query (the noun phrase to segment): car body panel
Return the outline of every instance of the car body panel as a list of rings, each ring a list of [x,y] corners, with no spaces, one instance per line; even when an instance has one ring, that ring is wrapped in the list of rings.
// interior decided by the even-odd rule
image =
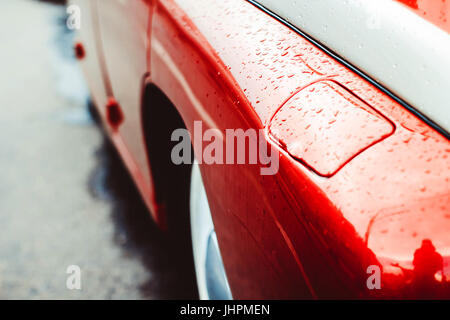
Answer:
[[[148,75],[149,57],[149,29],[151,16],[149,3],[142,1],[109,1],[87,0],[74,0],[69,3],[79,5],[82,13],[82,27],[77,34],[76,41],[82,41],[84,47],[87,54],[81,61],[81,65],[86,75],[91,94],[97,108],[104,127],[121,156],[137,187],[156,222],[164,229],[166,220],[162,217],[163,205],[157,201],[152,177],[148,163],[141,122],[142,90]],[[124,118],[123,124],[117,131],[110,126],[107,117],[107,107],[112,98],[123,108]],[[122,78],[127,76],[127,86],[123,85]],[[129,19],[130,15],[140,19]],[[120,41],[116,41],[114,36],[118,36]],[[116,67],[116,63],[120,63],[120,67]]]
[[[261,176],[258,165],[200,165],[201,170],[233,298],[337,298],[360,297],[409,297],[421,294],[411,286],[410,273],[414,274],[413,258],[423,239],[430,239],[445,261],[449,260],[450,242],[446,232],[450,228],[449,209],[450,194],[449,142],[440,134],[372,84],[319,49],[315,45],[248,2],[236,0],[206,2],[201,6],[197,0],[162,0],[145,3],[151,8],[150,68],[143,67],[142,74],[150,72],[145,81],[153,83],[165,93],[177,108],[189,131],[194,134],[193,121],[202,120],[203,129],[253,128],[266,130],[266,141],[280,152],[279,172],[272,176]],[[395,129],[390,136],[369,147],[347,162],[330,178],[321,177],[290,155],[268,135],[268,124],[282,105],[303,89],[318,81],[332,81],[341,85],[392,123]],[[382,290],[369,290],[366,284],[367,268],[372,265],[382,268]],[[137,183],[153,214],[157,217],[150,177],[148,189]],[[114,59],[107,64],[118,69],[128,67],[123,61]],[[128,81],[116,79],[117,85],[127,87]],[[128,112],[141,112],[124,107],[126,121]],[[419,227],[426,217],[429,228]],[[135,181],[142,179],[131,169]],[[445,277],[450,275],[448,265],[444,269]],[[120,139],[137,139],[123,134]],[[127,70],[118,70],[116,74],[126,74]],[[147,166],[136,161],[136,166]],[[434,199],[438,205],[429,205]],[[298,139],[303,139],[299,130]]]
[[[122,126],[118,129],[120,134],[127,143],[130,154],[135,160],[146,180],[150,176],[147,166],[148,161],[141,126],[141,115],[139,111],[142,103],[142,91],[143,79],[148,70],[148,59],[147,54],[149,46],[148,28],[149,24],[149,6],[142,1],[97,1],[98,11],[102,13],[98,15],[99,30],[103,51],[103,57],[114,97],[119,103],[126,117]],[[123,80],[127,78],[125,86]],[[151,182],[147,180],[147,185]],[[121,64],[118,68],[117,64]]]
[[[449,33],[450,33],[450,1],[446,0],[437,1],[421,0],[396,0],[406,5],[414,11],[415,13]]]
[[[89,87],[92,93],[92,97],[96,105],[101,106],[105,106],[108,98],[108,91],[104,81],[107,76],[103,71],[103,69],[101,65],[102,59],[101,47],[99,41],[99,37],[97,21],[97,9],[95,1],[83,0],[78,0],[74,3],[80,7],[80,11],[82,14],[82,24],[76,35],[76,39],[77,45],[81,45],[85,54],[81,60],[80,58],[80,65],[83,71],[87,76],[86,79]],[[105,109],[98,109],[99,113],[104,117]]]
[[[391,0],[368,1],[364,0],[318,0],[314,1],[304,0],[285,1],[269,0],[257,0],[257,2],[282,17],[321,44],[325,46],[379,83],[388,88],[391,92],[411,105],[423,115],[448,132],[450,128],[450,116],[448,112],[450,73],[450,34],[417,14],[401,3]],[[430,1],[427,6],[428,12],[433,12],[430,8],[436,8],[438,12],[449,9],[448,1]]]
[[[319,175],[329,177],[333,175],[348,162],[366,149],[390,136],[395,130],[395,125],[386,118],[350,92],[338,83],[328,80],[313,83],[300,91],[283,104],[275,114],[268,125],[268,134],[274,139],[292,156]]]

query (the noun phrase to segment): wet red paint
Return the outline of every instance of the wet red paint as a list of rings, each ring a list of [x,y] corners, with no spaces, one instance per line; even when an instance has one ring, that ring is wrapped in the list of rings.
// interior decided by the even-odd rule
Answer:
[[[447,32],[450,32],[450,1],[446,0],[396,0],[406,5],[410,8],[416,13],[425,19],[431,22]]]
[[[443,218],[449,207],[449,197],[443,196],[439,206],[429,206],[430,212],[434,212],[427,228],[419,228],[420,222],[416,220],[429,198],[441,194],[449,194],[449,173],[447,155],[448,141],[409,113],[394,101],[287,28],[252,6],[238,1],[222,1],[200,7],[188,1],[178,2],[183,11],[171,1],[162,1],[154,16],[153,44],[158,42],[165,52],[152,51],[152,81],[168,94],[180,111],[189,129],[193,121],[203,119],[177,77],[168,68],[163,56],[168,55],[219,129],[264,126],[284,102],[304,86],[319,80],[332,80],[342,84],[355,95],[386,117],[395,125],[396,131],[389,137],[360,153],[331,178],[322,180],[287,154],[282,152],[279,173],[273,177],[261,177],[255,168],[242,166],[203,166],[202,170],[231,287],[236,298],[398,296],[421,294],[409,291],[406,278],[400,278],[400,290],[394,291],[391,279],[393,261],[410,261],[422,238],[433,239],[439,252],[447,252],[449,243],[444,234],[450,227],[450,220]],[[367,267],[372,264],[382,266],[384,291],[369,291],[366,286]],[[290,126],[302,144],[302,126]],[[405,215],[397,214],[396,206],[405,206]],[[367,132],[359,127],[352,132],[355,136]],[[322,160],[320,153],[310,162]],[[308,118],[312,125],[318,125],[314,118]],[[211,23],[211,16],[221,23]],[[255,111],[260,120],[253,120]],[[367,226],[374,221],[369,233]],[[428,188],[422,192],[424,183]]]
[[[269,134],[291,155],[320,175],[329,177],[333,175],[345,164],[369,147],[391,135],[394,131],[394,125],[386,118],[338,84],[331,81],[319,81],[304,88],[282,105],[270,122],[269,127]]]
[[[329,178],[321,177],[277,145],[280,151],[280,171],[274,176],[261,176],[258,166],[202,165],[201,169],[230,285],[235,298],[244,298],[449,297],[450,257],[450,194],[449,141],[422,122],[389,97],[331,58],[300,36],[247,2],[235,0],[210,1],[200,6],[198,0],[160,0],[152,12],[151,73],[149,80],[160,88],[177,107],[190,131],[195,120],[203,120],[205,129],[214,126],[223,132],[226,128],[265,128],[275,115],[281,129],[289,127],[299,144],[312,143],[318,152],[308,155],[308,162],[317,164],[325,171],[330,170],[322,161],[328,150],[320,150],[321,135],[307,134],[307,126],[318,127],[325,121],[340,139],[324,148],[343,153],[342,158],[348,158],[358,153]],[[300,90],[318,81],[333,81],[345,87],[358,101],[345,95],[345,100],[354,102],[352,106],[342,105],[348,112],[340,118],[327,110],[318,113],[320,117],[302,117],[294,110],[287,112],[282,108]],[[379,265],[382,269],[382,290],[369,290],[366,285],[368,265]],[[111,133],[120,149],[132,138],[121,131]],[[331,105],[322,87],[308,94],[315,100]],[[151,209],[156,208],[152,194],[139,185],[142,195]],[[338,120],[342,123],[364,123],[369,127],[355,126],[354,130],[335,124]],[[291,115],[293,120],[284,127],[277,111]],[[129,170],[138,182],[142,180],[139,168]],[[125,67],[120,61],[113,61],[112,65],[119,69]],[[352,108],[359,108],[366,112],[355,116]],[[391,134],[384,117],[396,128]],[[350,147],[351,153],[339,148],[339,143]],[[443,259],[443,270],[435,271],[440,267],[438,255]],[[429,265],[425,262],[431,255],[436,262]],[[299,105],[305,105],[305,97],[300,96]],[[361,137],[363,143],[355,142],[353,137]],[[134,162],[125,154],[127,165]],[[343,141],[350,132],[353,139]],[[126,111],[140,114],[140,109]],[[128,81],[121,80],[124,90]],[[330,130],[327,137],[335,139]],[[266,143],[275,144],[268,137]]]

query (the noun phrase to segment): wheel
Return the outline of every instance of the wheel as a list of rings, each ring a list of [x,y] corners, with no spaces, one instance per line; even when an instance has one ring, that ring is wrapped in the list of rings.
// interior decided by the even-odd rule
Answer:
[[[231,300],[232,296],[226,275],[222,259],[215,232],[211,214],[198,162],[194,161],[192,168],[190,195],[190,207],[191,233],[195,268],[200,299],[205,300]]]

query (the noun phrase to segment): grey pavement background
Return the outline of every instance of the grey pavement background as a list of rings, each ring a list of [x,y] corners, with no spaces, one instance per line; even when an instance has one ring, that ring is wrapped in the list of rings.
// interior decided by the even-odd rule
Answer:
[[[182,268],[190,263],[189,254],[178,250],[177,239],[170,238],[155,227],[133,184],[115,152],[105,138],[100,128],[91,120],[87,105],[87,91],[72,52],[71,35],[65,27],[65,6],[29,0],[0,0],[0,38],[2,42],[0,53],[0,293],[0,299],[139,299],[196,298],[195,281],[191,272]],[[79,265],[82,272],[82,290],[66,289],[66,270],[69,265]]]

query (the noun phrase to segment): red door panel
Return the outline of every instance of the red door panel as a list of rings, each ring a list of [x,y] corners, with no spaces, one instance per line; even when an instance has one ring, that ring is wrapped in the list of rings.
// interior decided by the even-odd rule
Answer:
[[[108,79],[108,95],[116,100],[123,113],[123,121],[115,134],[121,139],[120,144],[124,150],[121,154],[128,154],[128,168],[133,171],[135,175],[140,177],[140,184],[148,186],[151,184],[145,145],[142,132],[141,113],[142,91],[144,79],[148,71],[148,59],[147,54],[149,46],[148,28],[150,21],[150,7],[148,3],[140,1],[107,0],[109,1],[97,1],[98,11],[98,18],[100,33],[100,39],[102,47],[102,58],[104,62]]]

